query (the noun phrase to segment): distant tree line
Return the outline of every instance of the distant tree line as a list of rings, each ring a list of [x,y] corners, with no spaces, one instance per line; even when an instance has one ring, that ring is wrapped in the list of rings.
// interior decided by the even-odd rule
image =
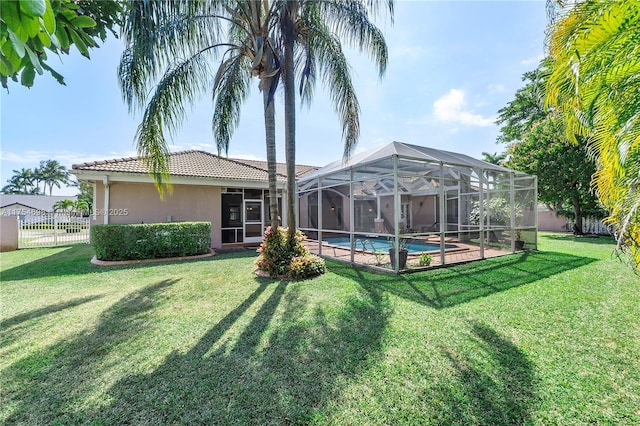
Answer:
[[[39,166],[33,169],[27,168],[23,168],[20,170],[13,170],[14,175],[8,180],[6,185],[2,188],[1,192],[5,194],[18,194],[41,195],[46,195],[48,189],[48,195],[52,195],[53,187],[61,188],[61,186],[71,183],[69,172],[64,165],[55,160],[41,161]]]

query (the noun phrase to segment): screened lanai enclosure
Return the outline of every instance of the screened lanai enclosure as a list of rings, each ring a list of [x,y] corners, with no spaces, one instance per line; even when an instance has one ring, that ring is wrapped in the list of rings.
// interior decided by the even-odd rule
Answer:
[[[378,149],[353,156],[349,161],[337,161],[298,181],[298,226],[307,235],[307,246],[313,253],[371,267],[402,272],[480,259],[537,248],[537,184],[536,177],[472,158],[466,155],[398,142],[394,142]]]

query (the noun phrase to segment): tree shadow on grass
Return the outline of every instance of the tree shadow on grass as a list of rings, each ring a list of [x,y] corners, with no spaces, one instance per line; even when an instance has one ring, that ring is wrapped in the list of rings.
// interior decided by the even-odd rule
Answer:
[[[110,392],[114,402],[98,414],[102,420],[129,423],[170,424],[304,424],[321,415],[326,404],[340,394],[340,378],[350,378],[359,373],[380,352],[380,342],[390,311],[385,300],[370,288],[365,288],[360,295],[350,298],[334,317],[329,317],[319,306],[309,312],[309,302],[300,293],[297,287],[280,281],[236,341],[225,340],[223,335],[265,288],[264,283],[242,304],[209,330],[187,354],[175,353],[168,357],[163,365],[150,374],[127,377],[114,385]],[[279,307],[282,314],[273,318]]]
[[[75,341],[50,350],[56,355],[53,364],[40,371],[31,386],[21,381],[26,390],[9,396],[19,405],[10,421],[27,423],[34,420],[40,423],[155,424],[305,424],[322,415],[327,403],[337,397],[345,384],[379,357],[382,336],[391,313],[387,298],[371,286],[363,285],[360,292],[349,297],[341,307],[327,311],[304,296],[304,284],[257,279],[257,289],[210,328],[187,353],[174,351],[152,372],[124,376],[110,387],[103,399],[107,404],[99,408],[82,408],[82,393],[88,382],[99,380],[104,371],[92,371],[101,365],[94,348],[88,358],[79,359],[84,347],[98,347],[100,354],[108,351],[110,339],[123,340],[133,332],[144,333],[138,327],[131,328],[129,315],[119,318],[118,313],[131,308],[128,302],[120,303],[104,315],[101,323],[91,336],[80,336]],[[45,403],[38,391],[40,386],[54,387],[54,400]],[[13,376],[18,376],[30,359],[11,367]],[[119,326],[126,326],[122,333],[115,331]],[[81,368],[70,369],[78,362]]]
[[[221,259],[254,257],[258,255],[253,251],[245,251],[222,254],[207,258],[191,260],[187,259],[176,261],[166,261],[151,263],[141,263],[128,265],[98,266],[89,262],[95,253],[92,247],[87,245],[74,245],[63,249],[55,248],[51,249],[53,253],[48,256],[44,256],[33,261],[2,271],[2,281],[16,281],[58,276],[82,275],[92,273],[101,273],[120,270],[151,268],[156,266],[178,264],[189,262],[209,262]]]
[[[109,367],[103,365],[104,358],[115,348],[133,335],[143,332],[148,314],[162,298],[164,290],[180,280],[164,280],[127,295],[103,313],[95,329],[80,334],[70,341],[63,341],[46,349],[20,359],[4,370],[2,374],[4,400],[12,407],[12,414],[6,419],[6,423],[39,424],[65,424],[70,423],[67,413],[74,401],[82,397],[100,378],[104,369]]]
[[[555,252],[542,252],[536,251],[488,259],[434,270],[402,275],[380,274],[370,272],[349,264],[330,261],[326,262],[330,271],[376,288],[379,291],[385,291],[403,298],[438,309],[446,308],[467,302],[499,292],[530,283],[594,262],[596,259]]]
[[[10,328],[19,324],[36,318],[54,313],[102,298],[102,295],[92,295],[84,297],[73,299],[66,302],[59,303],[50,305],[27,312],[19,314],[9,318],[0,321],[0,330],[5,331]]]
[[[30,311],[22,313],[0,321],[0,347],[5,347],[17,338],[21,330],[25,328],[25,323],[40,317],[55,313],[84,304],[94,301],[103,297],[102,295],[93,295],[74,299],[64,302],[50,305]]]
[[[440,424],[461,425],[522,425],[527,423],[538,400],[535,387],[535,366],[518,347],[492,329],[479,322],[471,322],[470,342],[465,342],[465,348],[444,347],[439,349],[450,362],[453,367],[457,382],[453,389],[442,390],[437,396],[443,403],[444,411]]]

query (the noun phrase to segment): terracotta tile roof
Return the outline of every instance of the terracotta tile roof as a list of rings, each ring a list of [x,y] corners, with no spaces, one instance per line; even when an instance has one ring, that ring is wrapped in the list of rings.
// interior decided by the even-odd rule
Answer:
[[[301,165],[296,165],[296,178],[300,178],[310,173],[319,169],[320,168],[315,166]],[[240,160],[236,160],[248,165],[250,165],[267,171],[267,161],[252,160],[248,160],[242,159]],[[277,163],[276,172],[286,178],[286,164],[282,163]]]
[[[265,181],[268,179],[267,172],[267,163],[263,161],[237,159],[221,157],[204,151],[193,150],[170,153],[170,172],[172,176],[206,178],[212,179],[229,180]],[[72,165],[72,171],[87,171],[144,174],[149,174],[139,157],[124,158],[91,162]],[[313,166],[296,166],[296,177],[301,177],[319,168]],[[282,164],[277,164],[278,181],[286,182],[286,166]]]

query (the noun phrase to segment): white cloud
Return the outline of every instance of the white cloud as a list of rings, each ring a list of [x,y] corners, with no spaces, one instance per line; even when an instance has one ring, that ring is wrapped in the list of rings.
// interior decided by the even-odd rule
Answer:
[[[78,152],[64,151],[66,150],[52,152],[46,151],[29,150],[24,152],[19,153],[8,151],[0,151],[0,160],[4,162],[9,162],[19,164],[32,164],[37,165],[42,161],[51,159],[59,162],[64,165],[68,165],[114,158],[137,156],[136,151],[120,152],[112,152],[108,154],[91,154]]]
[[[180,143],[171,143],[168,147],[171,152],[179,152],[191,150],[201,150],[210,151],[213,146],[214,145],[199,143],[186,144]]]
[[[448,93],[437,100],[433,104],[435,117],[441,121],[455,123],[459,123],[470,126],[479,127],[486,127],[494,124],[495,118],[491,117],[485,117],[472,111],[468,110],[465,100],[465,94],[462,90],[456,89],[451,89]]]
[[[230,152],[228,156],[230,158],[247,160],[262,161],[266,161],[266,158],[252,154],[244,153],[236,151],[232,152]],[[223,155],[224,157],[224,152]]]

